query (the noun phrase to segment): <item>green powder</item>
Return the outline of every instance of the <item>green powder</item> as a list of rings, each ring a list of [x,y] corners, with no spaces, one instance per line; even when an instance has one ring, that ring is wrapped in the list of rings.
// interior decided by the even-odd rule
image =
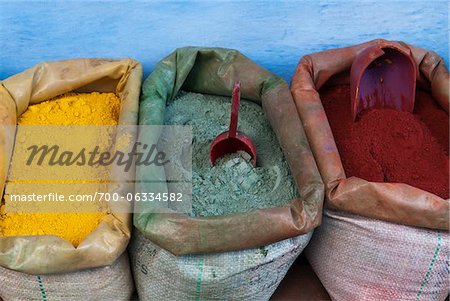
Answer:
[[[228,130],[232,98],[181,92],[175,100],[169,104],[166,111],[165,124],[172,125],[190,125],[193,131],[192,152],[192,201],[193,211],[190,216],[211,216],[245,212],[260,208],[265,208],[283,206],[298,195],[296,186],[276,137],[264,115],[262,108],[258,105],[249,101],[241,100],[239,115],[238,130],[249,136],[255,145],[257,154],[257,168],[253,167],[250,161],[250,156],[244,152],[230,154],[218,159],[215,165],[211,168],[209,157],[210,144],[219,133]]]

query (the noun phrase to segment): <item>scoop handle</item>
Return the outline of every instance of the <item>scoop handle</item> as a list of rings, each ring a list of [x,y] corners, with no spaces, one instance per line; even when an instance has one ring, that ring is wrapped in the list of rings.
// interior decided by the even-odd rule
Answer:
[[[236,137],[237,132],[238,116],[239,112],[240,94],[240,82],[236,81],[234,84],[232,94],[232,104],[230,121],[229,130],[229,137]]]

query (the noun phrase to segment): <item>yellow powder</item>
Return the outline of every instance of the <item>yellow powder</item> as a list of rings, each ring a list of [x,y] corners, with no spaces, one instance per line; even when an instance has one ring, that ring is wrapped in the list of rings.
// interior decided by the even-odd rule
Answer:
[[[113,93],[95,93],[66,94],[42,103],[29,106],[28,110],[21,115],[18,122],[19,125],[117,125],[120,111],[120,99]],[[85,207],[78,213],[6,213],[4,203],[0,208],[0,236],[56,235],[70,241],[74,246],[78,246],[83,239],[95,229],[106,214],[105,206],[101,206],[96,202],[80,202],[75,205]],[[111,146],[111,137],[97,137],[96,143]],[[23,150],[20,149],[20,141],[24,141],[27,137],[20,137],[20,130],[16,137],[15,153]],[[99,182],[97,191],[105,191],[104,186]],[[97,173],[104,173],[107,167],[97,169]],[[14,166],[11,164],[10,174],[14,172]],[[97,206],[86,210],[86,206]],[[8,191],[8,181],[6,191]]]
[[[31,105],[20,117],[18,123],[20,125],[117,125],[118,121],[120,106],[120,99],[113,93],[102,93],[92,92],[94,93],[68,94],[35,105]]]

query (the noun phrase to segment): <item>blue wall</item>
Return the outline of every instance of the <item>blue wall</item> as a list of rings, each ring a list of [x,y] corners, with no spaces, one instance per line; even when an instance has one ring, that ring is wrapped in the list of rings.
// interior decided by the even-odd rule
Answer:
[[[218,46],[238,49],[257,62],[289,81],[301,56],[316,51],[355,44],[376,38],[397,39],[437,51],[448,63],[449,55],[449,1],[402,1],[398,2],[384,1],[371,2],[365,1],[332,2],[328,1],[184,1],[76,1],[42,2],[6,1],[0,0],[0,80],[42,61],[81,57],[132,57],[143,62],[145,75],[149,74],[156,63],[176,48],[189,45],[206,46]]]

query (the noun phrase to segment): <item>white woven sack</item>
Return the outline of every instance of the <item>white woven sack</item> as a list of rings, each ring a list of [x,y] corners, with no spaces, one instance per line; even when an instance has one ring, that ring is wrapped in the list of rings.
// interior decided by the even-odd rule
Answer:
[[[368,300],[372,301],[381,300],[385,301],[392,300],[444,300],[449,293],[450,284],[449,247],[449,232],[400,225],[340,212],[325,210],[322,225],[315,230],[314,236],[305,252],[307,257],[313,268],[333,300],[357,301]]]
[[[119,257],[113,265],[109,266],[84,270],[77,272],[36,276],[14,271],[0,267],[0,296],[4,301],[31,300],[51,301],[64,300],[72,300],[76,301],[85,300],[130,300],[132,294],[134,289],[133,284],[127,252]]]
[[[312,233],[288,239],[260,248],[215,254],[182,256],[177,257],[154,244],[143,236],[140,232],[135,230],[130,247],[131,264],[140,301],[153,300],[268,300],[275,290],[296,258],[302,251],[310,240]]]

